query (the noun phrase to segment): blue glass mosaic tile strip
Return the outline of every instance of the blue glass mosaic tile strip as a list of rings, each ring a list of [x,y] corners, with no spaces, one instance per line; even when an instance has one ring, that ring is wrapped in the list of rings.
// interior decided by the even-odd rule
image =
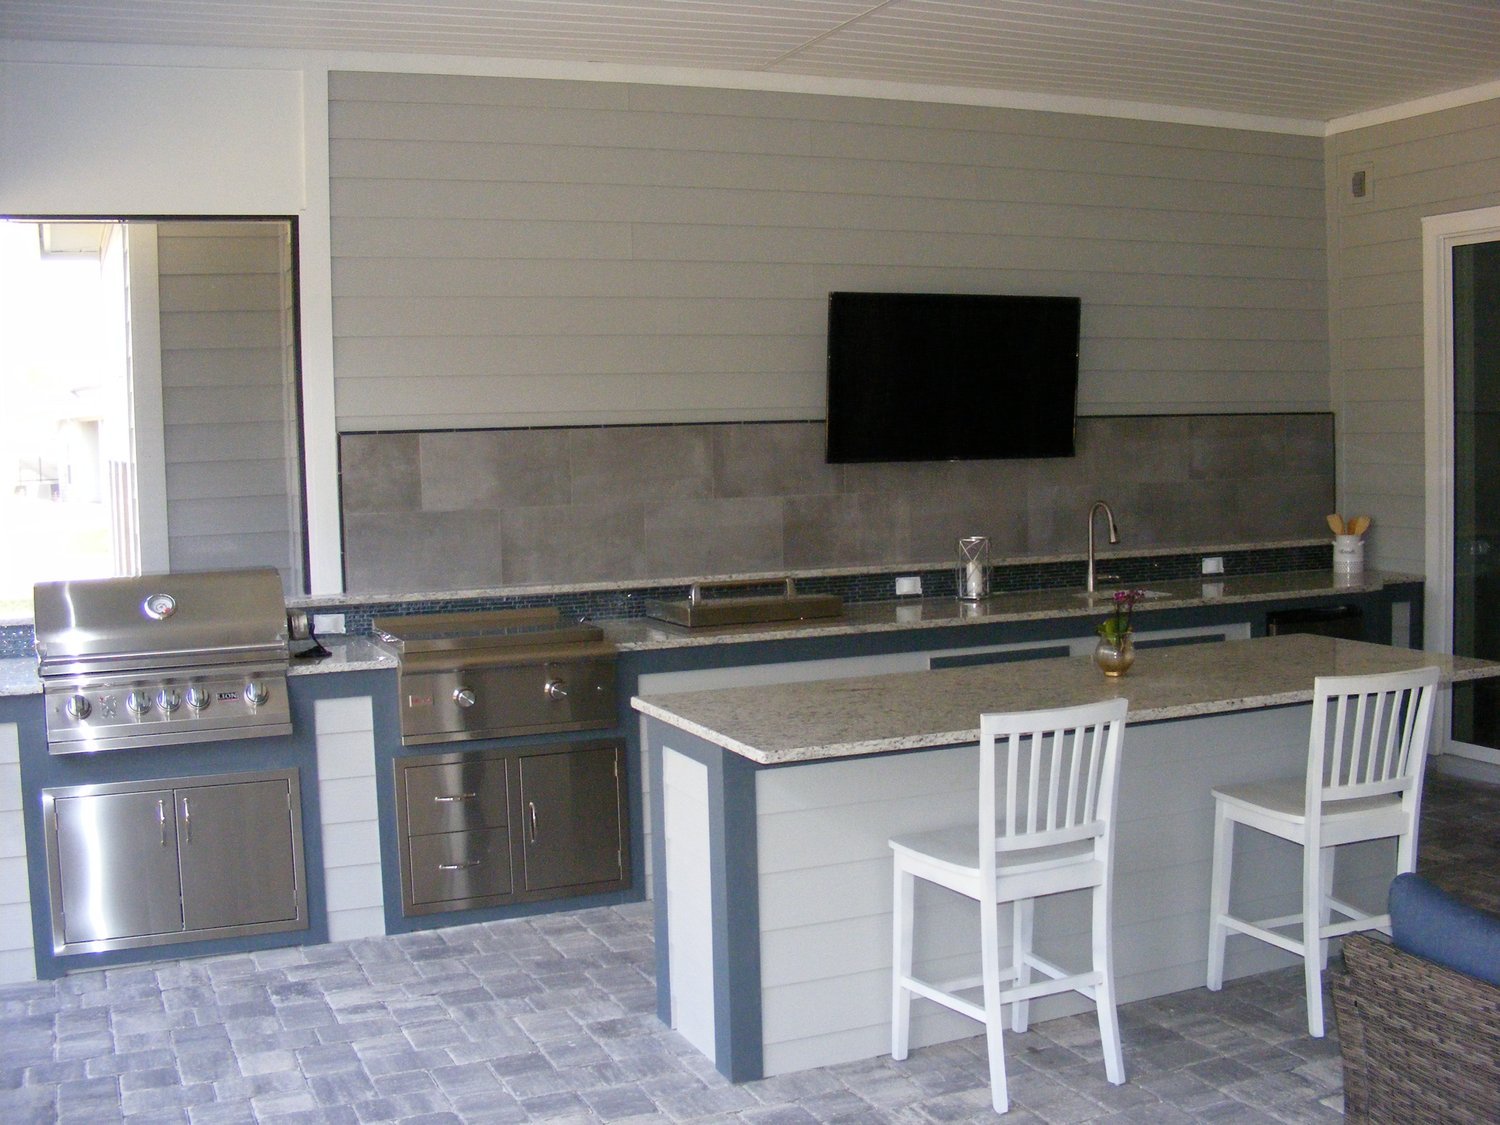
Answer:
[[[346,634],[370,636],[374,617],[556,607],[563,619],[617,620],[642,617],[647,599],[686,599],[689,587],[686,583],[558,594],[462,597],[374,601],[343,606]],[[956,572],[954,567],[906,568],[878,573],[797,578],[798,592],[838,595],[848,604],[893,600],[895,577],[916,574],[921,576],[923,596],[931,598],[957,597]],[[1310,545],[1222,552],[1226,576],[1321,570],[1331,567],[1331,545]],[[992,568],[992,591],[1015,592],[1077,586],[1085,583],[1086,565],[1083,561],[1003,565]],[[1119,585],[1139,585],[1155,581],[1191,579],[1200,576],[1202,551],[1182,554],[1108,560],[1107,568]],[[28,625],[0,625],[0,658],[34,658],[33,629]],[[743,594],[780,592],[781,582],[767,581],[764,591],[748,587]]]

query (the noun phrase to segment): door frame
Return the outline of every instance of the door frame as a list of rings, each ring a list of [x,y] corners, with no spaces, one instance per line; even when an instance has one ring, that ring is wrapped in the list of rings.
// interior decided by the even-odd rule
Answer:
[[[1425,445],[1425,649],[1451,655],[1453,643],[1452,587],[1454,578],[1453,527],[1454,442],[1453,434],[1454,411],[1452,251],[1455,246],[1500,240],[1500,206],[1422,218],[1423,258]],[[1434,750],[1500,765],[1500,751],[1451,739],[1451,694],[1440,692],[1434,722]]]

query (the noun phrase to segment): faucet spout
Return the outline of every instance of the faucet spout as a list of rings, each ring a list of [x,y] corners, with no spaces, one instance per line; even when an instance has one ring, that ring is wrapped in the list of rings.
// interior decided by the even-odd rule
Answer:
[[[1102,510],[1106,516],[1108,529],[1108,540],[1110,544],[1118,544],[1119,538],[1116,523],[1110,506],[1102,499],[1091,505],[1088,520],[1087,593],[1095,593],[1096,577],[1095,517]]]

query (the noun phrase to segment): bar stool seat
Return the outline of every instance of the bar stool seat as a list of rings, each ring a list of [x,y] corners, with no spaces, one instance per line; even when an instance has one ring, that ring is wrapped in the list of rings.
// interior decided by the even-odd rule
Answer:
[[[1306,775],[1214,788],[1215,819],[1206,986],[1212,991],[1222,988],[1227,935],[1238,932],[1292,953],[1303,960],[1309,1034],[1324,1036],[1322,980],[1331,938],[1374,928],[1389,933],[1389,914],[1369,912],[1333,897],[1336,848],[1344,844],[1388,838],[1397,840],[1396,874],[1415,870],[1420,800],[1439,668],[1429,667],[1407,672],[1316,678]],[[1230,912],[1235,825],[1242,825],[1300,845],[1303,854],[1300,909],[1289,915],[1251,920]]]
[[[1115,801],[1127,701],[1118,699],[1078,707],[1009,714],[982,714],[977,822],[892,838],[894,880],[892,1054],[897,1061],[908,1056],[912,996],[925,997],[981,1023],[986,1029],[993,1107],[1005,1113],[1009,1106],[1003,1046],[1002,1006],[1011,1005],[1012,1029],[1026,1031],[1031,999],[1076,990],[1096,1003],[1107,1079],[1116,1085],[1124,1081],[1111,948],[1111,908]],[[980,915],[980,975],[931,982],[914,974],[915,884],[919,878],[977,901]],[[1035,899],[1085,888],[1092,891],[1091,965],[1079,973],[1037,956],[1032,948]],[[1001,968],[998,907],[1013,903],[1010,962]],[[1033,970],[1046,979],[1033,983]],[[960,995],[978,989],[978,998]]]

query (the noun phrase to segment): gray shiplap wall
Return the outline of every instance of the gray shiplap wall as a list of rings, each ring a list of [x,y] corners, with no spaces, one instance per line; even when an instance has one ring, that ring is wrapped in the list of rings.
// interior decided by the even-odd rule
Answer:
[[[277,566],[290,593],[302,591],[300,517],[295,515],[300,489],[296,424],[289,225],[278,221],[166,222],[158,226],[163,403],[170,562],[173,569],[187,570],[245,566]]]
[[[1339,503],[1344,512],[1370,512],[1376,517],[1367,544],[1367,562],[1388,569],[1421,573],[1424,569],[1425,505],[1422,218],[1500,204],[1500,99],[1334,135],[1327,142],[1332,379],[1334,404],[1338,419]],[[1349,178],[1356,169],[1368,170],[1369,193],[1362,201],[1351,198]]]
[[[336,387],[339,431],[822,418],[826,292],[858,288],[1077,294],[1085,302],[1080,409],[1085,415],[1327,410],[1328,402],[1322,141],[1314,138],[991,108],[732,90],[455,76],[336,72],[330,76],[331,183]]]

